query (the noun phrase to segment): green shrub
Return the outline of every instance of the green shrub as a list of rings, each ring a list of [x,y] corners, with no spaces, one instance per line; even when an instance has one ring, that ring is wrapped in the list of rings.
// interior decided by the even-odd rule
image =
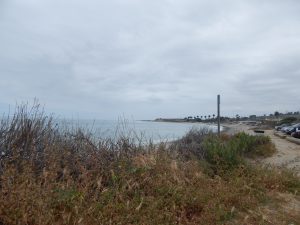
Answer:
[[[213,167],[213,169],[220,169],[224,170],[231,169],[242,163],[243,160],[240,153],[238,143],[236,142],[231,141],[227,142],[223,142],[219,139],[215,137],[210,137],[205,140],[204,145],[205,150],[206,154],[205,153],[205,158]]]
[[[244,157],[246,156],[250,157],[263,156],[269,156],[275,152],[275,148],[271,141],[269,137],[263,136],[252,136],[245,133],[240,133],[228,139],[220,138],[215,137],[217,136],[211,136],[205,139],[203,143],[205,154],[205,158],[213,167],[217,167],[222,170],[233,169],[239,165],[244,163]]]
[[[252,157],[260,156],[264,156],[264,157],[272,155],[275,151],[275,147],[268,136],[255,136],[249,135],[245,133],[240,133],[236,135],[235,135],[232,141],[237,142],[239,147],[239,151],[245,156]]]

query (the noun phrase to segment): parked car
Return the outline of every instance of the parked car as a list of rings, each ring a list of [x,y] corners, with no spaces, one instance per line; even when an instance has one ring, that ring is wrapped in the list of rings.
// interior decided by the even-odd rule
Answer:
[[[286,134],[290,135],[295,132],[296,132],[296,129],[300,128],[300,124],[296,124],[292,126],[291,126],[287,129],[285,131]]]
[[[285,126],[287,127],[283,127],[281,130],[281,132],[285,133],[290,129],[292,129],[292,126]]]
[[[295,132],[290,135],[295,138],[300,138],[300,132]]]
[[[300,138],[300,127],[296,128],[296,131],[291,134],[292,137],[296,138]]]
[[[282,124],[278,126],[275,126],[275,129],[278,131],[280,131],[282,128],[290,126],[290,124]]]

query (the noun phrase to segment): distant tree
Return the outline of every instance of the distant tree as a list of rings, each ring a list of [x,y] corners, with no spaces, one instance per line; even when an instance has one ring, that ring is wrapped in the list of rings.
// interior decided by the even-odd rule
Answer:
[[[204,116],[204,117],[206,121],[207,116]]]
[[[215,114],[212,115],[214,120],[215,117]]]
[[[277,111],[275,111],[274,114],[275,117],[277,117],[281,114]]]
[[[201,119],[203,119],[203,116],[201,116]]]

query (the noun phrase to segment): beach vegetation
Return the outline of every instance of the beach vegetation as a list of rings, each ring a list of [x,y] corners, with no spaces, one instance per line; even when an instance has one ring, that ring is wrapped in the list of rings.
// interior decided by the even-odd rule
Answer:
[[[12,224],[90,224],[209,224],[296,224],[300,219],[298,211],[286,210],[287,204],[281,196],[287,196],[294,201],[298,201],[300,190],[299,178],[291,171],[253,165],[248,158],[265,157],[276,151],[269,138],[261,136],[254,137],[243,133],[232,136],[223,134],[219,137],[207,129],[189,131],[183,138],[172,143],[162,143],[155,145],[151,142],[141,143],[125,135],[115,139],[107,139],[96,138],[91,131],[79,128],[63,129],[55,123],[52,117],[46,115],[37,105],[32,108],[20,105],[13,116],[1,119],[0,137],[0,224],[8,225]]]

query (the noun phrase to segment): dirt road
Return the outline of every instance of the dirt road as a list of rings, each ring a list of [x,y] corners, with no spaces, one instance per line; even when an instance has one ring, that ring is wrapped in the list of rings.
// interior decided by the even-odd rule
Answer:
[[[269,157],[261,161],[264,163],[267,164],[275,165],[280,167],[284,167],[292,169],[300,175],[300,145],[298,145],[287,140],[274,135],[274,132],[271,130],[267,130],[266,133],[271,139],[274,144],[275,144],[277,151],[272,157]]]
[[[268,135],[271,139],[273,143],[274,143],[277,150],[277,151],[273,156],[263,159],[257,160],[261,163],[268,165],[272,165],[278,167],[285,168],[283,167],[288,168],[294,170],[300,177],[300,146],[285,139],[283,139],[274,135],[274,131],[272,130],[265,130],[265,134],[263,135]],[[225,126],[229,128],[227,132],[227,133],[232,134],[240,132],[245,132],[249,134],[255,135],[255,133],[251,129],[252,127],[242,124],[226,124]]]

